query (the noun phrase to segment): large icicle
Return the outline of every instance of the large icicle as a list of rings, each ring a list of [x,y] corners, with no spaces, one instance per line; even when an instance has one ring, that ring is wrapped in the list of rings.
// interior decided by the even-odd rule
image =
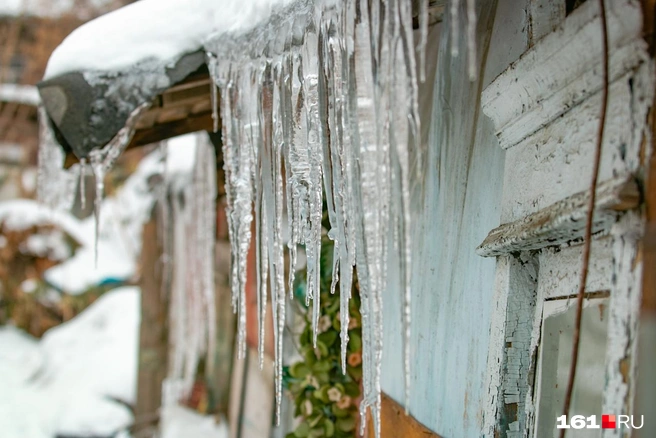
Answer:
[[[416,64],[411,3],[403,0],[386,0],[370,5],[366,0],[326,1],[301,0],[271,18],[270,22],[246,35],[226,35],[207,44],[206,50],[217,55],[211,59],[211,74],[221,92],[221,113],[229,227],[233,256],[232,284],[234,309],[238,314],[238,338],[240,355],[245,347],[245,294],[246,258],[250,247],[253,212],[256,220],[257,285],[260,350],[262,355],[267,298],[272,302],[277,415],[281,399],[282,349],[286,295],[283,266],[282,220],[285,208],[290,232],[288,247],[290,261],[289,290],[292,297],[297,248],[304,245],[307,261],[307,297],[315,339],[320,310],[319,272],[322,229],[322,204],[324,192],[330,226],[328,237],[334,241],[332,293],[339,287],[341,328],[342,370],[346,371],[350,296],[356,266],[361,296],[364,395],[361,405],[363,419],[368,408],[372,409],[375,436],[380,434],[380,374],[382,355],[382,291],[399,287],[403,294],[404,377],[407,406],[409,394],[410,278],[411,260],[410,205],[411,157],[421,161],[417,69],[424,80],[428,15],[427,0],[423,0],[420,8],[421,38],[418,70]],[[390,251],[398,251],[400,284],[387,285],[387,265]],[[394,245],[388,245],[388,233],[394,233]]]
[[[188,395],[193,386],[199,361],[204,355],[206,366],[206,372],[211,373],[214,365],[216,338],[216,312],[214,274],[216,191],[216,166],[214,149],[206,135],[198,133],[195,144],[195,166],[192,174],[186,175],[186,179],[172,182],[167,197],[171,201],[172,220],[171,241],[163,246],[170,247],[172,253],[170,299],[170,346],[171,344],[169,383],[178,382],[177,394],[173,397]]]
[[[43,204],[54,209],[68,210],[72,207],[75,197],[75,187],[77,179],[77,173],[76,168],[72,168],[68,171],[63,169],[65,156],[63,151],[56,141],[53,134],[48,125],[48,116],[43,108],[39,108],[38,117],[40,126],[39,133],[38,169],[37,178],[37,199]]]

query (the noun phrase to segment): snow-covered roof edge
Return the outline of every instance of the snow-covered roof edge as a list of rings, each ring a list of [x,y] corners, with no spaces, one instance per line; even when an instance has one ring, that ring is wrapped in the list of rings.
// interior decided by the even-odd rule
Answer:
[[[125,124],[129,116],[139,105],[151,102],[155,97],[205,64],[203,42],[221,34],[242,35],[270,19],[274,12],[281,12],[292,0],[261,0],[216,2],[211,0],[192,0],[182,3],[176,0],[141,0],[90,22],[77,29],[52,53],[44,81],[38,84],[39,91],[60,143],[81,158],[87,156],[90,150],[105,146]]]

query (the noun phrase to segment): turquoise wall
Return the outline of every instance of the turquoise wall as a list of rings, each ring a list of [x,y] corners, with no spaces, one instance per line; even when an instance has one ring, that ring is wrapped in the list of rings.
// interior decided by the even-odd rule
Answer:
[[[482,75],[481,80],[470,83],[467,73],[465,27],[459,37],[460,57],[451,57],[449,36],[443,32],[448,28],[448,16],[433,37],[441,40],[431,48],[438,51],[429,139],[424,157],[425,170],[414,194],[412,305],[411,376],[412,385],[410,413],[421,422],[444,437],[480,437],[486,399],[485,381],[496,261],[477,256],[474,251],[490,230],[499,225],[504,166],[504,151],[498,146],[491,121],[480,111],[480,91],[526,49],[526,1],[503,0],[495,1],[480,0],[477,5],[478,15],[477,44]],[[384,361],[382,379],[383,391],[403,404],[404,396],[402,363],[401,300],[397,272],[389,272],[389,286],[384,298]]]

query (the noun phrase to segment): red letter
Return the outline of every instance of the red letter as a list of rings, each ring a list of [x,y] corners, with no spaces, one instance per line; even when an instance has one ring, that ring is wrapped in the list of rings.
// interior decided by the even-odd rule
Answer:
[[[617,416],[613,415],[604,414],[603,416],[602,414],[602,428],[605,429],[612,429],[616,428],[616,417]]]

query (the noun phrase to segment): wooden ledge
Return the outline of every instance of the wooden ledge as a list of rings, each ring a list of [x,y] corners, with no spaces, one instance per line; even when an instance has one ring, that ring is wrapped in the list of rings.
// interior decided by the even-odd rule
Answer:
[[[586,212],[589,199],[588,190],[571,196],[517,221],[499,226],[490,232],[484,241],[476,250],[477,254],[484,257],[498,256],[519,251],[535,250],[551,246],[556,246],[581,239],[584,233]],[[614,178],[598,185],[597,194],[593,223],[593,233],[608,231],[616,219],[618,212],[634,209],[640,204],[640,192],[636,181],[631,177]]]
[[[440,438],[440,436],[428,429],[411,416],[405,414],[405,409],[390,397],[382,392],[381,397],[381,438],[396,438],[400,437],[407,438]],[[368,438],[374,438],[373,424],[370,419],[366,434]]]

